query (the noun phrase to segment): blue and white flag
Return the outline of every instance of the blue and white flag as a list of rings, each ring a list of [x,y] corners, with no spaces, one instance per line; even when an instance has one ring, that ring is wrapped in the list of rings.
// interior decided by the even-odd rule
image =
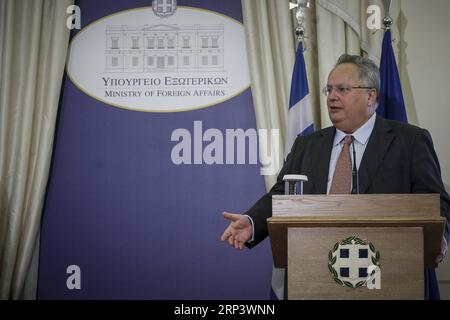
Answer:
[[[306,135],[314,131],[314,127],[311,106],[311,100],[309,92],[306,70],[303,52],[303,47],[301,42],[297,49],[296,58],[292,76],[290,96],[288,116],[288,122],[285,149],[285,156],[289,153],[295,140],[298,135]]]
[[[391,30],[386,30],[383,38],[381,59],[380,62],[380,90],[379,105],[376,111],[381,117],[388,119],[400,121],[406,123],[408,122],[406,112],[397,65],[392,47],[391,36]]]
[[[311,106],[311,100],[309,92],[306,69],[304,60],[302,43],[300,42],[297,49],[295,63],[292,76],[290,96],[288,116],[288,122],[285,149],[285,157],[288,155],[297,136],[302,135],[306,135],[314,131],[314,127]],[[273,268],[272,277],[272,289],[277,298],[281,300],[284,298],[284,291],[285,269]]]

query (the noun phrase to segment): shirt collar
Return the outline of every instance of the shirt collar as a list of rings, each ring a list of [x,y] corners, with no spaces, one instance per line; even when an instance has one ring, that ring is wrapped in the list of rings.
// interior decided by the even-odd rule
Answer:
[[[369,138],[374,127],[375,122],[376,118],[376,113],[374,113],[365,123],[352,134],[354,137],[356,141],[363,145],[365,145],[367,142]],[[333,145],[335,146],[339,144],[347,134],[344,132],[336,128],[336,132]]]

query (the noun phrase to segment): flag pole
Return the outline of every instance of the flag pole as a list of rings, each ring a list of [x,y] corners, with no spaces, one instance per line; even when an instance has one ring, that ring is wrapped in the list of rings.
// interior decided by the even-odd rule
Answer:
[[[296,12],[297,26],[295,30],[295,34],[298,42],[302,43],[303,48],[303,52],[306,51],[306,43],[305,39],[308,38],[306,34],[305,28],[303,24],[305,20],[306,12],[305,13],[306,8],[310,8],[310,0],[297,0]]]
[[[383,23],[385,30],[390,30],[393,23],[393,19],[391,18],[390,13],[391,0],[383,0],[385,12],[385,16],[383,20]]]

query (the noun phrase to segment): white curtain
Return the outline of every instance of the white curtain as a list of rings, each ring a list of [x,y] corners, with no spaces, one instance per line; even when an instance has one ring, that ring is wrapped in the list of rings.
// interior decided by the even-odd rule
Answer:
[[[66,9],[74,0],[0,0],[0,138],[0,299],[32,298],[33,290],[24,295],[25,279],[32,282],[31,288],[35,287],[37,271],[37,253],[39,228],[52,151],[55,123],[69,37],[69,31],[66,25]]]
[[[288,104],[292,67],[295,56],[295,40],[292,25],[292,18],[290,12],[286,10],[287,2],[283,1],[249,0],[242,0],[244,23],[246,32],[247,48],[251,81],[251,87],[254,104],[257,125],[258,129],[280,130],[280,137],[283,142],[285,135],[287,109],[282,107]],[[270,139],[270,134],[267,144],[259,143],[260,154],[268,154],[279,157],[277,163],[282,163],[284,150],[275,151],[275,145]],[[275,181],[276,175],[265,175],[266,188],[270,188]],[[284,146],[281,142],[280,147]]]

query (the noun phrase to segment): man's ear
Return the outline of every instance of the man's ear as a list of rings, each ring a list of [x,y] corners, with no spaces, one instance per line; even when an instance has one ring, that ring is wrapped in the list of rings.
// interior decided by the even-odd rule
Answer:
[[[378,96],[378,91],[375,89],[370,89],[369,93],[368,91],[368,96],[367,101],[369,106],[372,106],[376,104]]]

